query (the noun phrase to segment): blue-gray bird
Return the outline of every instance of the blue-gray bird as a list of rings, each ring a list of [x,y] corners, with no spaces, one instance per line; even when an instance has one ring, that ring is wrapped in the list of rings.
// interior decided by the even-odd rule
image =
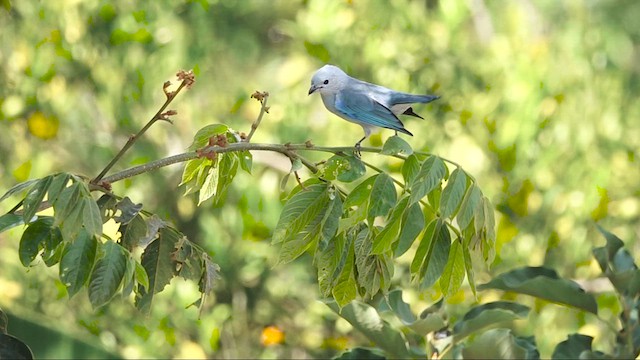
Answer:
[[[308,94],[319,92],[326,108],[333,113],[346,120],[362,126],[365,136],[354,145],[358,155],[361,144],[371,133],[375,127],[380,127],[395,130],[412,136],[413,134],[406,129],[398,117],[400,114],[423,118],[414,112],[411,106],[415,103],[428,103],[439,98],[439,96],[427,95],[417,95],[395,91],[384,87],[359,80],[349,76],[338,67],[331,65],[326,65],[315,72],[311,80],[311,86]]]

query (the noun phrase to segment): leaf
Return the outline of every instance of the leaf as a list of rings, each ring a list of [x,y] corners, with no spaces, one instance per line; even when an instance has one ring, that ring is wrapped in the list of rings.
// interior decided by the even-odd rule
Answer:
[[[477,296],[473,266],[473,265],[469,248],[465,243],[462,250],[463,250],[464,264],[467,280],[474,296]]]
[[[121,233],[121,243],[124,248],[131,251],[140,244],[143,239],[147,236],[148,229],[147,224],[140,214],[138,214],[130,221],[126,224],[121,224],[119,228],[119,232]]]
[[[12,213],[8,213],[1,216],[0,217],[0,233],[8,230],[12,228],[23,224],[24,222],[22,216]]]
[[[464,258],[463,252],[465,251],[462,246],[459,240],[453,242],[449,251],[449,256],[439,281],[440,287],[442,292],[445,297],[451,297],[457,292],[462,284],[465,275]]]
[[[340,309],[335,302],[326,302],[327,306],[337,314],[350,323],[350,324],[364,335],[378,347],[387,353],[387,355],[393,358],[411,358],[413,357],[409,349],[407,342],[402,333],[391,326],[388,322],[381,318],[375,309],[369,305],[358,301],[353,301],[341,309]]]
[[[353,189],[348,195],[345,200],[343,204],[344,208],[350,208],[354,206],[362,206],[368,202],[373,185],[379,175],[375,175],[365,180]]]
[[[421,270],[422,281],[420,285],[420,289],[425,289],[433,285],[441,276],[447,264],[451,245],[451,240],[449,231],[446,224],[441,222],[434,232],[434,245],[428,255],[426,267]]]
[[[464,359],[476,359],[480,358],[487,359],[539,359],[539,354],[534,345],[527,339],[515,337],[509,329],[498,328],[500,329],[492,329],[479,335],[471,342],[462,349],[462,355]]]
[[[199,286],[200,291],[204,294],[208,294],[212,292],[214,288],[214,282],[220,278],[220,266],[212,261],[209,255],[205,253],[202,255],[203,267],[204,271],[203,271]]]
[[[403,215],[407,209],[408,199],[407,195],[398,202],[392,212],[388,222],[381,232],[374,237],[373,242],[372,254],[379,255],[391,250],[393,246],[397,241],[401,228]]]
[[[149,283],[148,289],[141,285],[138,288],[136,299],[136,307],[144,313],[149,313],[152,303],[155,294],[161,292],[174,276],[176,271],[176,264],[172,257],[172,254],[176,244],[182,236],[176,231],[170,228],[162,227],[158,233],[159,237],[148,245],[142,255],[141,264],[144,268],[148,276]]]
[[[572,359],[580,359],[584,358],[580,355],[586,352],[592,350],[592,344],[593,338],[590,336],[579,334],[570,334],[565,341],[558,343],[552,354],[552,359],[556,360],[565,359],[569,360]]]
[[[585,292],[579,285],[572,281],[560,278],[554,270],[542,267],[523,267],[497,276],[488,283],[478,286],[478,290],[492,289],[496,289],[530,295],[541,299],[560,304],[575,307],[592,313],[597,315],[597,305],[593,296]]]
[[[457,211],[462,201],[465,194],[467,182],[467,177],[464,171],[457,167],[452,173],[442,193],[442,196],[440,200],[440,206],[441,216],[445,218],[453,218]]]
[[[402,290],[394,290],[389,293],[387,297],[387,303],[391,309],[401,322],[408,327],[421,336],[425,336],[430,333],[441,329],[446,326],[446,321],[438,312],[426,311],[421,314],[419,318],[412,313],[408,304],[402,300]]]
[[[17,184],[13,186],[1,197],[0,198],[0,202],[1,202],[13,195],[29,188],[41,180],[42,179],[32,179]]]
[[[341,259],[341,266],[335,269],[341,268],[342,269],[335,281],[335,285],[332,290],[331,293],[336,302],[341,309],[357,297],[357,284],[355,279],[354,270],[355,265],[354,258],[354,247],[351,245],[353,241],[348,241],[346,249],[346,256],[343,262]]]
[[[71,175],[67,173],[59,173],[55,175],[54,174],[52,182],[48,190],[48,200],[51,204],[55,204],[61,192],[66,188],[68,184],[70,179],[72,179]]]
[[[126,270],[128,260],[121,246],[112,241],[108,241],[101,245],[103,255],[96,263],[92,272],[88,288],[90,301],[93,307],[97,308],[109,302],[111,298],[115,295],[123,281]]]
[[[323,63],[329,63],[331,59],[329,52],[323,44],[319,43],[313,43],[305,40],[304,45],[306,50],[309,55],[319,60]]]
[[[353,156],[347,156],[342,158],[346,160],[346,163],[343,168],[340,169],[337,176],[337,179],[342,182],[352,182],[363,176],[367,172],[364,163],[360,159]]]
[[[24,200],[23,205],[23,219],[25,223],[29,223],[36,213],[37,213],[51,183],[53,178],[52,176],[48,176],[39,180],[34,186],[30,188]]]
[[[89,278],[96,257],[97,245],[96,239],[84,230],[80,230],[78,235],[70,245],[66,248],[61,260],[59,268],[60,274],[60,279],[66,287],[70,298],[78,292],[82,288]]]
[[[200,189],[198,201],[198,206],[210,198],[216,195],[218,190],[219,172],[219,166],[216,165],[209,167],[206,177]]]
[[[248,151],[247,150],[239,152],[239,156],[240,166],[243,170],[250,174],[251,174],[252,166],[252,154]]]
[[[324,216],[323,210],[326,209],[329,198],[327,192],[328,186],[325,182],[306,186],[306,190],[299,191],[286,202],[281,213],[280,218],[276,226],[272,240],[272,244],[276,244],[289,241],[299,237],[303,230],[308,227],[313,227],[315,221],[319,223]]]
[[[434,220],[429,223],[423,236],[419,244],[413,259],[410,266],[410,271],[413,279],[418,279],[420,271],[424,264],[427,259],[427,255],[431,250],[434,244],[434,240],[433,239],[436,228],[438,221],[434,219]]]
[[[386,155],[393,155],[402,154],[409,155],[413,154],[413,150],[409,144],[403,139],[396,135],[392,136],[385,142],[381,151],[381,154]]]
[[[83,200],[84,202],[82,220],[82,224],[89,233],[99,238],[102,234],[102,216],[99,208],[96,202],[89,193],[88,189],[85,188],[85,191],[83,191]]]
[[[141,286],[144,291],[148,291],[149,287],[149,277],[147,273],[145,268],[141,264],[136,261],[135,264],[135,278],[137,283]]]
[[[51,236],[51,230],[53,219],[49,217],[43,217],[31,223],[23,233],[20,241],[19,250],[19,254],[20,260],[24,267],[28,267],[41,250],[46,239]]]
[[[405,182],[405,187],[411,188],[414,181],[420,170],[421,165],[420,161],[416,155],[412,154],[406,158],[403,164],[402,169],[402,175]]]
[[[386,216],[388,212],[392,209],[396,202],[397,196],[393,181],[390,176],[385,173],[380,173],[376,178],[373,184],[369,198],[368,215],[369,223],[373,225],[373,220],[378,216]]]
[[[323,249],[334,237],[338,229],[340,218],[343,212],[342,207],[342,202],[340,194],[334,189],[330,187],[328,190],[330,199],[328,204],[328,208],[325,212],[325,217],[322,219],[320,236],[322,247]]]
[[[390,254],[376,255],[371,255],[372,243],[370,237],[370,233],[368,227],[363,227],[357,234],[354,243],[355,259],[357,279],[357,283],[364,291],[363,297],[372,297],[380,291],[386,292],[390,285],[390,281],[394,271],[393,264]]]
[[[385,360],[386,358],[380,350],[375,348],[367,348],[357,347],[352,349],[345,351],[334,359],[337,360]]]
[[[81,187],[80,183],[76,182],[61,191],[55,203],[53,204],[55,221],[54,225],[60,226],[76,208],[80,202],[81,196]],[[78,227],[80,225],[72,224],[73,226]],[[72,240],[71,236],[68,240]]]
[[[438,156],[431,156],[422,164],[418,173],[411,187],[411,193],[410,202],[411,204],[416,203],[438,186],[445,177],[447,173],[447,169],[443,161]]]
[[[193,143],[189,146],[188,150],[193,151],[204,147],[209,144],[209,139],[218,135],[225,134],[228,130],[228,126],[221,124],[210,124],[198,130],[194,137]]]
[[[214,196],[213,197],[213,201],[216,206],[219,206],[223,201],[226,194],[228,188],[231,184],[234,178],[237,173],[238,165],[238,158],[236,154],[232,153],[226,154],[220,154],[221,157],[218,164],[219,169],[218,174],[217,188]]]
[[[397,244],[394,250],[394,257],[398,257],[405,253],[411,246],[425,226],[425,219],[419,204],[415,203],[411,205],[403,215],[401,229]]]
[[[530,310],[527,306],[516,303],[504,301],[497,301],[480,305],[473,308],[465,314],[463,318],[454,325],[453,331],[455,338],[456,343],[469,335],[478,333],[482,329],[502,323],[526,318]]]
[[[196,177],[198,173],[203,166],[211,165],[211,160],[206,158],[198,158],[187,161],[183,170],[180,186],[185,185]]]
[[[606,245],[598,248],[594,248],[592,252],[604,274],[611,282],[616,290],[620,293],[628,294],[630,296],[634,296],[639,290],[638,286],[633,285],[638,273],[637,267],[632,256],[624,247],[624,243],[615,235],[605,230],[597,225],[598,230],[606,238]]]
[[[470,225],[473,218],[475,209],[482,200],[482,193],[478,187],[474,182],[470,187],[460,207],[460,209],[456,217],[457,222],[460,229],[463,230],[467,228]]]
[[[142,204],[134,204],[129,197],[124,197],[122,200],[118,201],[115,207],[116,209],[120,210],[120,215],[114,217],[114,220],[124,225],[128,224],[131,221],[138,216],[139,212],[142,210],[143,206]]]

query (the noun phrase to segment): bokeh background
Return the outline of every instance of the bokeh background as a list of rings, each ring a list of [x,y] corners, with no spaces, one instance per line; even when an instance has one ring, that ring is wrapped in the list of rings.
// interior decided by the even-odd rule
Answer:
[[[196,130],[209,123],[223,123],[247,133],[260,105],[248,96],[256,90],[269,91],[271,109],[252,140],[271,143],[305,142],[328,146],[351,145],[361,137],[361,129],[326,112],[319,98],[306,96],[312,72],[325,63],[336,64],[354,76],[402,91],[438,94],[443,98],[432,104],[415,108],[427,120],[411,119],[404,123],[416,136],[407,139],[415,149],[432,152],[457,162],[473,175],[497,208],[499,255],[492,267],[479,274],[479,282],[517,266],[551,266],[566,278],[589,280],[599,273],[590,249],[604,242],[595,231],[596,222],[623,238],[633,255],[638,253],[640,226],[640,101],[640,1],[587,1],[381,0],[231,1],[213,0],[133,2],[129,1],[63,0],[52,2],[2,0],[0,22],[0,193],[21,181],[63,170],[91,176],[97,174],[131,135],[149,119],[164,100],[161,85],[180,69],[194,69],[198,79],[193,89],[181,94],[171,107],[179,112],[172,123],[157,123],[117,166],[116,170],[186,151]],[[199,320],[197,308],[184,308],[198,297],[196,285],[175,279],[162,294],[148,317],[136,312],[130,299],[116,299],[103,309],[92,310],[84,292],[69,300],[56,270],[38,262],[26,269],[18,261],[19,228],[0,235],[0,307],[11,315],[8,330],[31,346],[37,357],[148,357],[283,358],[326,357],[367,342],[319,301],[313,265],[309,256],[274,268],[277,249],[268,244],[281,208],[281,180],[290,167],[288,161],[273,154],[255,153],[253,175],[238,174],[223,206],[197,205],[195,196],[181,196],[179,164],[115,184],[114,190],[166,218],[212,253],[223,275]],[[519,335],[535,335],[543,357],[549,357],[554,345],[576,330],[595,337],[595,348],[610,351],[613,337],[595,317],[547,303],[535,303],[531,319],[513,325]],[[467,287],[447,302],[453,321],[476,301]],[[438,288],[425,292],[407,291],[405,298],[417,312],[439,298]],[[612,322],[618,311],[614,296],[604,291],[598,298],[601,319]],[[491,292],[478,294],[481,302],[503,297],[532,305],[532,299]],[[391,172],[399,172],[400,163],[370,156],[366,158]],[[378,146],[393,133],[387,130],[373,136],[367,145]],[[3,213],[15,205],[15,198],[0,204]],[[411,289],[406,277],[398,276],[397,284]]]

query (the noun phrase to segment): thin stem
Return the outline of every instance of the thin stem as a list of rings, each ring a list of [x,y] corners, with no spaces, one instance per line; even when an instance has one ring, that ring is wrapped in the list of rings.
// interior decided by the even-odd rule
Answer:
[[[252,124],[250,132],[244,140],[244,142],[249,142],[253,136],[261,122],[264,114],[268,112],[267,101],[269,96],[269,92],[260,92],[256,91],[255,93],[251,95],[252,98],[256,98],[261,103],[261,107],[260,112],[255,122]]]
[[[165,89],[166,99],[164,103],[155,114],[138,133],[130,137],[122,148],[107,165],[90,183],[95,184],[99,183],[107,173],[122,157],[145,132],[158,120],[168,120],[164,111],[182,89],[192,84],[192,79],[184,79],[176,90],[172,92],[166,92],[166,84],[164,88]]]

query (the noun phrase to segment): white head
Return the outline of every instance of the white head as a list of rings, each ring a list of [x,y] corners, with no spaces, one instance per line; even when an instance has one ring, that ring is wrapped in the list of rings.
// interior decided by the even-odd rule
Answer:
[[[309,90],[309,95],[317,91],[321,94],[326,93],[333,93],[338,91],[342,88],[349,77],[346,73],[336,66],[330,65],[326,65],[316,71],[311,80],[311,86]]]

